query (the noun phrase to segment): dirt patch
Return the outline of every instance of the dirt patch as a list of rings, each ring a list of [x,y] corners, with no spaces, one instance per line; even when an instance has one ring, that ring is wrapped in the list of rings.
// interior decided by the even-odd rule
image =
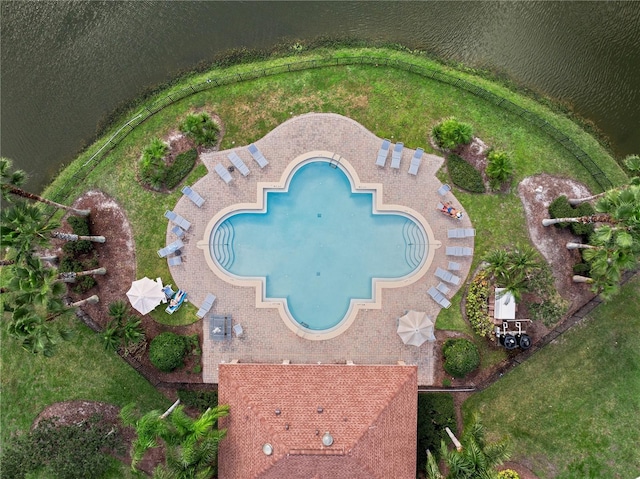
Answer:
[[[488,163],[487,154],[489,148],[479,137],[473,137],[472,141],[468,144],[459,145],[452,152],[458,155],[474,167],[478,171],[479,171],[482,177],[483,183],[487,191],[491,191],[489,181],[486,172],[486,168]]]
[[[532,242],[544,257],[550,266],[555,280],[555,286],[560,295],[570,303],[568,316],[585,303],[594,297],[588,285],[573,283],[572,279],[573,273],[572,266],[580,261],[580,252],[576,250],[569,250],[565,247],[567,242],[580,242],[579,238],[572,234],[569,229],[542,226],[542,219],[548,217],[548,208],[552,201],[562,195],[572,198],[579,198],[591,195],[586,186],[572,179],[555,177],[547,174],[541,174],[523,179],[518,186],[518,193],[523,204],[529,233]]]
[[[104,329],[112,319],[108,314],[108,305],[117,300],[128,302],[126,293],[136,278],[136,265],[134,241],[130,224],[125,214],[115,200],[99,191],[88,191],[73,204],[74,208],[90,209],[89,224],[93,234],[105,236],[106,243],[95,243],[99,266],[107,268],[107,274],[98,278],[97,285],[82,295],[69,291],[69,297],[74,301],[96,294],[100,299],[99,303],[85,306],[81,309],[91,317],[100,329]],[[189,354],[185,359],[185,367],[170,373],[161,373],[148,360],[148,345],[155,336],[165,331],[171,331],[183,335],[198,335],[200,344],[202,344],[202,328],[199,322],[187,326],[173,327],[159,324],[148,315],[141,315],[131,308],[131,314],[140,318],[142,327],[145,331],[146,342],[136,356],[141,368],[161,381],[172,383],[202,383],[201,373],[191,373],[200,363],[201,356]],[[57,243],[59,255],[61,252],[61,242]],[[66,231],[71,230],[65,222]]]

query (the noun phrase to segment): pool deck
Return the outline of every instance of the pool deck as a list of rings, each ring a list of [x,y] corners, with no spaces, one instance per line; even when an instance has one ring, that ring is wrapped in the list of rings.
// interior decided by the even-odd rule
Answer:
[[[210,172],[191,187],[207,200],[200,209],[183,196],[173,210],[193,224],[185,237],[181,265],[170,267],[174,284],[189,293],[189,301],[198,308],[209,291],[218,296],[209,314],[233,317],[233,324],[240,324],[245,332],[241,337],[231,336],[222,341],[211,341],[207,319],[203,320],[203,381],[209,383],[218,383],[218,364],[231,362],[276,363],[341,364],[395,364],[399,361],[418,366],[418,385],[433,385],[436,358],[435,343],[428,342],[419,347],[404,345],[396,331],[398,318],[409,310],[426,311],[431,318],[436,318],[441,309],[427,294],[428,288],[441,282],[434,275],[437,266],[446,269],[449,260],[461,263],[461,270],[454,273],[462,278],[461,284],[452,288],[449,298],[462,287],[471,265],[472,257],[446,257],[445,246],[474,247],[474,238],[447,239],[447,231],[451,228],[472,228],[467,214],[461,221],[448,218],[434,208],[440,200],[452,200],[455,206],[459,204],[450,192],[443,198],[436,193],[442,183],[434,176],[445,159],[425,153],[417,177],[407,173],[414,151],[405,145],[400,169],[391,169],[391,150],[385,168],[376,166],[375,162],[382,140],[355,121],[340,115],[310,113],[287,120],[255,143],[270,163],[262,170],[251,157],[246,146],[201,155],[201,160]],[[286,326],[276,308],[255,308],[255,288],[235,286],[219,278],[210,268],[204,258],[204,251],[195,246],[203,239],[209,221],[221,210],[235,204],[256,202],[257,182],[278,182],[290,161],[304,153],[316,150],[334,152],[352,165],[363,183],[379,183],[383,185],[383,203],[408,206],[423,215],[433,230],[435,254],[433,261],[422,279],[402,288],[385,288],[382,292],[381,309],[361,310],[350,327],[336,338],[320,341],[310,341],[299,336]],[[232,172],[233,181],[227,186],[213,169],[218,162],[226,168],[231,165],[227,155],[234,150],[251,170],[246,178],[237,171]],[[167,244],[175,240],[174,235],[167,230]]]

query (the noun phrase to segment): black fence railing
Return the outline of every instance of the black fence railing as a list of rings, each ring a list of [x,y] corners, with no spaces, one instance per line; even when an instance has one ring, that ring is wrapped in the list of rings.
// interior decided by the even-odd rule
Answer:
[[[52,195],[52,200],[61,202],[68,196],[74,186],[84,181],[97,164],[137,126],[154,114],[166,107],[186,97],[208,89],[269,76],[323,67],[355,65],[362,64],[397,68],[462,89],[482,98],[538,127],[572,154],[594,179],[603,191],[613,187],[613,183],[587,153],[583,150],[570,138],[561,131],[534,113],[513,103],[509,100],[484,89],[468,81],[450,74],[400,60],[384,57],[362,56],[342,56],[300,61],[244,72],[240,72],[218,77],[213,76],[200,83],[192,84],[170,93],[144,108],[122,126],[57,190]]]

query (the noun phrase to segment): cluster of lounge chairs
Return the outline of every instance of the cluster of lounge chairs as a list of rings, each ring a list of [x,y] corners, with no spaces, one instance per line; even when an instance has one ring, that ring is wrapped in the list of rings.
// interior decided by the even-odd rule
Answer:
[[[378,153],[376,161],[376,166],[385,167],[387,159],[391,146],[390,140],[384,139]],[[397,142],[394,147],[392,153],[391,168],[396,169],[400,168],[404,146],[403,142]],[[423,148],[417,148],[411,160],[408,173],[415,176],[418,172],[419,167],[421,163],[424,152]]]
[[[235,150],[227,155],[227,156],[232,165],[231,170],[236,169],[245,177],[250,174],[250,170],[244,161]],[[246,148],[254,161],[258,164],[260,168],[264,168],[269,163],[255,144],[251,144]],[[233,179],[229,170],[225,168],[222,164],[219,163],[215,165],[214,169],[220,178],[228,185]]]

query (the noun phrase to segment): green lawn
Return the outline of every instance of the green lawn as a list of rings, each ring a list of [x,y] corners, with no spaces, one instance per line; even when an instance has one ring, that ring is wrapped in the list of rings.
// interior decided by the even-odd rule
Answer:
[[[1,377],[0,442],[5,443],[15,431],[26,431],[40,412],[47,406],[56,402],[72,400],[99,401],[122,406],[132,402],[139,404],[142,410],[159,409],[168,406],[170,402],[115,353],[104,350],[97,334],[79,322],[76,318],[59,320],[66,324],[73,322],[77,334],[70,342],[60,342],[56,356],[49,358],[32,354],[22,349],[18,342],[8,336],[5,327],[0,328],[2,371]]]
[[[636,277],[633,281],[623,287],[620,297],[628,300],[615,300],[596,309],[584,322],[565,334],[483,392],[473,395],[464,405],[465,416],[473,410],[479,410],[483,421],[489,431],[498,436],[507,434],[513,438],[515,460],[528,464],[541,478],[574,479],[597,478],[632,478],[640,476],[640,344],[637,337],[640,326],[640,278]]]

